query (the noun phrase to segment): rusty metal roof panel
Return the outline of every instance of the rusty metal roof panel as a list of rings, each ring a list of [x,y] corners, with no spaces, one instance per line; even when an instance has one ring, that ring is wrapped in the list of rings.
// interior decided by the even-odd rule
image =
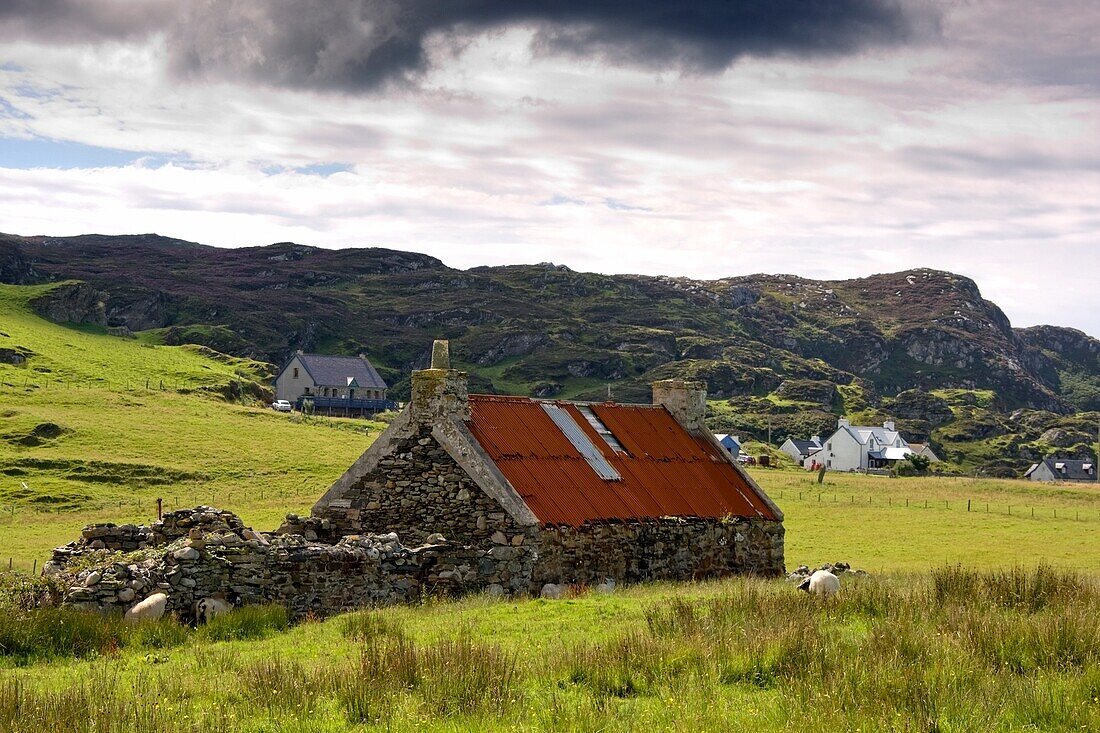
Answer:
[[[588,405],[625,452],[616,451],[574,404],[560,401],[546,402],[527,398],[471,395],[469,428],[482,447],[544,525],[580,525],[586,522],[655,519],[668,516],[700,517],[761,516],[774,519],[772,511],[738,471],[708,441],[683,429],[662,406],[598,404]],[[576,447],[577,435],[571,441],[542,405],[551,404],[572,417],[575,425],[599,455],[586,456]],[[609,481],[595,467],[605,462],[620,478]]]

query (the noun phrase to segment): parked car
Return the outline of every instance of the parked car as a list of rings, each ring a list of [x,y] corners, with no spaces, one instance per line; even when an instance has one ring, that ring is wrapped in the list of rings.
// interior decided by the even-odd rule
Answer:
[[[291,412],[293,409],[292,403],[287,400],[277,400],[270,405],[274,410],[282,412]]]

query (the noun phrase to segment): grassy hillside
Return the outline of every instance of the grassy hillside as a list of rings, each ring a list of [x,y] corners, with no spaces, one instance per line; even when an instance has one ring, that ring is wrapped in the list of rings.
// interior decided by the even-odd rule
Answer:
[[[37,286],[0,285],[0,348],[18,356],[0,361],[0,378],[5,388],[64,389],[96,387],[120,390],[143,388],[147,381],[155,388],[166,387],[177,390],[203,390],[223,394],[233,382],[254,383],[266,379],[268,367],[261,362],[225,356],[197,346],[168,347],[145,343],[133,338],[108,337],[106,328],[87,325],[59,325],[43,319],[34,312],[31,303],[65,286],[61,283]]]
[[[155,516],[155,498],[163,497],[166,509],[205,502],[231,506],[248,521],[263,527],[275,526],[288,511],[304,511],[328,484],[361,453],[382,426],[369,422],[276,414],[245,394],[245,404],[223,400],[231,385],[265,378],[264,364],[231,358],[194,347],[147,346],[135,340],[54,324],[34,315],[27,304],[46,288],[0,286],[0,347],[30,355],[22,365],[0,364],[0,531],[3,537],[0,564],[14,557],[16,566],[30,568],[36,558],[40,566],[49,549],[74,537],[85,523],[96,521],[148,521]]]

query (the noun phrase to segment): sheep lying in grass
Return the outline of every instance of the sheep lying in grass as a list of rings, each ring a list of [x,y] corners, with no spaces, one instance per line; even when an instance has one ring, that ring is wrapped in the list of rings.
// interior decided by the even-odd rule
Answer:
[[[166,609],[168,598],[166,594],[162,592],[158,592],[151,595],[136,604],[124,613],[124,620],[128,623],[136,623],[146,620],[156,620],[160,618],[164,615]]]
[[[201,599],[195,603],[194,614],[196,622],[201,623],[208,623],[215,617],[229,612],[233,605],[223,597],[216,596]]]
[[[798,587],[799,589],[822,598],[829,598],[840,590],[840,582],[838,577],[831,572],[824,570],[817,570],[802,582]]]

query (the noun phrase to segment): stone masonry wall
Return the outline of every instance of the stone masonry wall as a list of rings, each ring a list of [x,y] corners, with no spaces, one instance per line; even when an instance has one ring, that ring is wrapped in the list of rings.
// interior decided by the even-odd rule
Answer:
[[[430,533],[441,533],[450,541],[479,546],[505,545],[521,546],[537,539],[537,528],[519,526],[497,502],[486,494],[447,453],[432,435],[430,425],[421,425],[413,435],[397,441],[391,454],[381,459],[375,470],[365,475],[341,498],[332,501],[312,518],[304,519],[290,516],[283,530],[304,533],[311,529],[321,540],[335,541],[342,535],[396,531],[403,538],[422,542]]]
[[[64,600],[67,605],[104,612],[122,612],[156,591],[168,594],[168,610],[190,621],[196,600],[219,595],[241,604],[277,603],[286,606],[296,618],[310,614],[322,616],[374,604],[405,602],[434,593],[458,594],[477,591],[509,593],[527,591],[537,553],[530,547],[498,544],[485,548],[465,546],[433,537],[433,542],[419,547],[404,547],[395,533],[376,536],[347,536],[334,545],[311,542],[298,535],[268,535],[247,530],[234,515],[203,507],[166,516],[168,526],[191,524],[186,537],[178,537],[167,544],[130,555],[73,544],[57,550],[47,572],[69,576],[71,586]],[[205,516],[219,516],[222,528],[209,533],[199,528]],[[155,535],[164,528],[164,523],[140,529]],[[70,573],[66,566],[79,558],[81,571]]]
[[[658,579],[685,580],[748,573],[766,576],[778,576],[784,573],[784,529],[782,523],[769,520],[738,518],[723,520],[681,519],[671,518],[653,522],[590,524],[577,528],[543,528],[540,534],[539,555],[533,578],[534,583],[598,583],[610,577],[622,582],[639,582]]]
[[[64,563],[69,555],[80,554],[86,550],[108,550],[116,552],[132,552],[161,546],[188,535],[193,529],[205,533],[215,533],[232,530],[239,533],[246,530],[240,519],[233,513],[208,507],[198,507],[193,510],[170,512],[152,526],[108,523],[89,525],[84,528],[80,538],[54,550],[53,561]]]

